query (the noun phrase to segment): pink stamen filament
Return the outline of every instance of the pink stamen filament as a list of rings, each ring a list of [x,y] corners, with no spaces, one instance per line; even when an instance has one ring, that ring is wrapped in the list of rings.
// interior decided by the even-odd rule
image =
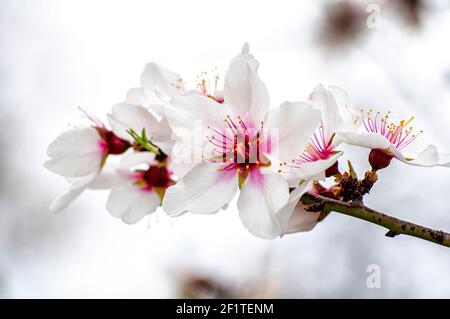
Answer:
[[[375,116],[372,116],[372,111],[368,111],[366,117],[363,122],[365,128],[367,132],[376,133],[381,135],[388,139],[390,143],[394,145],[397,149],[402,149],[411,143],[417,138],[421,131],[417,134],[410,135],[414,128],[410,127],[408,130],[406,127],[415,117],[411,117],[408,121],[401,121],[397,124],[392,123],[388,123],[389,111],[385,116],[380,119],[378,111]]]
[[[334,147],[332,143],[334,138],[334,133],[328,140],[325,136],[325,133],[323,125],[320,125],[315,132],[309,142],[305,150],[298,158],[293,161],[294,165],[291,166],[295,167],[303,163],[308,162],[315,162],[313,161],[328,159],[332,154],[334,150]]]
[[[207,127],[213,132],[212,136],[207,136],[208,141],[214,146],[213,152],[220,154],[220,157],[215,157],[211,159],[204,159],[212,163],[223,162],[231,162],[231,164],[241,165],[246,164],[253,164],[259,165],[261,160],[261,150],[260,146],[261,140],[261,132],[263,127],[263,123],[261,123],[261,128],[254,133],[250,130],[248,125],[239,117],[237,117],[237,123],[232,120],[230,116],[226,116],[225,122],[233,135],[232,137],[221,131],[215,128]],[[254,160],[251,156],[256,149],[256,158],[255,163],[249,163]],[[230,169],[234,166],[227,165],[224,169]],[[232,155],[232,158],[227,158],[227,155]],[[255,134],[256,138],[252,135]]]

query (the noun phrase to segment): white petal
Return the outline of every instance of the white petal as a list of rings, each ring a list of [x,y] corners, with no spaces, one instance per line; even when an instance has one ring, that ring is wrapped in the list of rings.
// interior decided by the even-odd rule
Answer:
[[[212,99],[201,95],[186,95],[182,96],[176,97],[166,106],[166,115],[170,126],[176,135],[182,138],[186,136],[190,137],[192,132],[199,127],[202,128],[206,128],[209,126],[216,128],[225,128],[224,120],[230,113],[224,105],[218,103]]]
[[[85,128],[79,128],[70,130],[63,133],[58,136],[49,146],[47,150],[47,155],[52,158],[59,158],[69,156],[76,156],[93,153],[99,151],[99,147],[100,137],[98,133],[95,128],[91,127],[87,127]]]
[[[338,151],[327,159],[323,160],[319,160],[311,162],[307,162],[300,164],[296,165],[296,167],[287,168],[283,169],[290,182],[289,185],[297,185],[302,180],[321,180],[325,179],[325,171],[333,165],[343,154],[344,152]]]
[[[72,183],[70,189],[65,193],[59,196],[51,203],[49,208],[50,212],[55,213],[61,212],[63,210],[77,198],[98,176],[96,172],[89,175],[81,177],[71,178],[67,179]]]
[[[271,174],[262,174],[256,169],[249,174],[242,187],[237,204],[241,220],[250,233],[258,237],[268,239],[277,237],[281,231],[280,225],[275,215],[278,210],[285,205],[289,197],[289,188],[287,183],[281,175]]]
[[[173,145],[176,139],[173,135],[172,130],[167,120],[167,118],[163,118],[153,130],[150,136],[151,140],[166,154],[170,154],[172,150]]]
[[[355,132],[339,132],[336,134],[336,138],[348,144],[354,145],[366,148],[373,149],[384,149],[389,147],[390,143],[388,139],[381,135],[376,133],[368,132],[361,132],[363,133]]]
[[[188,172],[177,184],[167,189],[164,198],[162,206],[164,210],[167,214],[177,216],[189,211],[193,213],[206,214],[215,213],[231,201],[235,194],[237,189],[237,179],[235,171],[218,171],[219,166],[214,164],[199,164]]]
[[[320,212],[307,212],[303,207],[302,203],[298,203],[301,197],[309,188],[309,183],[303,183],[291,192],[287,204],[280,209],[277,213],[277,219],[279,220],[281,227],[281,235],[303,231],[308,231],[314,228],[318,221],[319,215],[320,217]]]
[[[124,186],[113,188],[107,200],[106,208],[112,216],[122,219],[126,224],[135,224],[148,214],[152,213],[156,210],[160,203],[160,197],[154,192],[146,191],[137,186],[131,185],[124,185]]]
[[[361,112],[354,108],[352,104],[348,93],[344,90],[336,86],[329,86],[328,89],[333,96],[338,110],[339,116],[338,127],[335,129],[338,131],[356,131],[360,126],[362,122],[363,117]]]
[[[184,144],[189,146],[191,154],[195,154],[200,153],[200,160],[202,153],[210,155],[214,146],[207,140],[206,136],[213,133],[207,128],[209,126],[222,132],[226,129],[224,120],[230,113],[226,106],[218,103],[212,99],[201,95],[185,95],[183,96],[175,97],[170,104],[166,105],[166,116],[170,126],[176,136],[180,138]]]
[[[108,114],[108,120],[112,128],[113,133],[119,137],[126,140],[132,140],[131,136],[126,132],[130,129],[133,129],[137,134],[141,134],[142,130],[145,128],[148,138],[165,152],[170,153],[173,142],[172,141],[171,130],[165,118],[159,121],[149,111],[149,110],[139,105],[128,104],[124,103],[120,103],[113,106],[112,110],[112,114]]]
[[[54,200],[51,203],[49,208],[50,212],[55,213],[56,213],[60,212],[68,207],[68,205],[72,203],[84,190],[84,188],[77,188],[75,189],[71,189],[66,193],[63,194],[59,196]]]
[[[157,87],[171,97],[174,97],[184,92],[184,89],[181,77],[177,74],[155,63],[150,63],[146,65],[146,66],[141,76],[141,84],[147,98],[151,103],[161,104],[161,101],[153,88]]]
[[[92,172],[99,171],[101,167],[101,161],[102,157],[97,154],[89,154],[87,155],[75,156],[58,158],[49,160],[44,163],[44,167],[57,174],[68,177],[74,177],[85,176],[91,174]]]
[[[309,102],[313,104],[315,108],[321,111],[322,117],[322,121],[326,140],[328,141],[336,130],[338,125],[338,118],[339,116],[337,106],[334,98],[331,92],[324,87],[323,85],[319,84],[314,89],[309,98]]]
[[[141,134],[142,129],[146,128],[147,135],[151,135],[153,131],[154,127],[158,125],[157,119],[145,108],[139,105],[122,103],[118,103],[112,107],[112,113],[108,117],[109,122],[112,128],[114,134],[121,138],[126,140],[130,140],[130,136],[126,130],[133,129],[136,133]]]
[[[450,167],[450,153],[439,153],[439,160],[438,164],[439,166]]]
[[[194,163],[182,163],[172,162],[171,164],[171,168],[173,172],[173,174],[177,176],[178,178],[182,178],[185,175],[198,164]]]
[[[130,104],[137,105],[141,106],[145,108],[159,121],[164,117],[164,105],[160,104],[161,102],[160,100],[157,105],[148,100],[147,96],[142,88],[133,88],[128,91],[127,96],[124,102],[126,104]]]
[[[131,152],[129,153],[124,155],[121,160],[120,163],[120,167],[123,168],[131,168],[135,166],[137,166],[141,164],[149,164],[153,163],[155,158],[155,154],[150,152]]]
[[[271,110],[267,115],[264,122],[267,123],[268,133],[272,139],[277,135],[278,141],[272,141],[272,155],[278,153],[276,157],[287,162],[297,158],[303,151],[306,147],[308,142],[317,126],[320,124],[320,111],[314,110],[311,104],[300,102],[285,102],[277,109]]]
[[[231,62],[225,79],[224,92],[225,103],[230,106],[235,115],[240,116],[245,120],[257,127],[269,109],[269,96],[265,85],[258,76],[257,71],[259,64],[257,60],[252,55],[248,53],[248,45],[244,45],[242,53],[234,58]]]
[[[101,161],[103,156],[100,137],[94,128],[88,127],[89,128],[74,129],[61,134],[48,146],[47,155],[52,158],[45,162],[44,166],[51,171],[60,175],[68,177],[75,177],[88,175],[100,169]]]
[[[126,182],[128,182],[128,179],[125,179],[122,175],[118,173],[118,169],[117,165],[106,165],[98,175],[86,186],[90,189],[110,189],[117,186],[122,185]]]
[[[406,156],[394,146],[392,144],[391,149],[394,156],[399,160],[409,165],[417,166],[430,167],[440,164],[440,158],[439,154],[435,145],[428,145],[423,151],[419,153],[415,156],[407,155]]]
[[[180,178],[182,177],[189,171],[198,164],[193,159],[192,151],[189,145],[186,145],[180,140],[174,143],[174,145],[170,156],[171,160],[171,167],[174,174]]]
[[[146,107],[149,105],[148,101],[145,96],[142,88],[131,88],[127,93],[126,99],[125,99],[124,103],[128,104],[139,105]]]

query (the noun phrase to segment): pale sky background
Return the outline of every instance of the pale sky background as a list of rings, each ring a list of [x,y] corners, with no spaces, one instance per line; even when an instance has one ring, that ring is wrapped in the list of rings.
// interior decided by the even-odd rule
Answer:
[[[68,187],[64,179],[45,170],[42,165],[46,158],[46,146],[62,131],[82,122],[78,105],[104,117],[112,105],[123,100],[128,89],[139,85],[140,73],[147,62],[157,62],[181,74],[189,87],[200,71],[217,67],[224,71],[246,41],[260,63],[260,74],[268,87],[273,108],[285,100],[304,100],[317,83],[341,86],[349,92],[355,105],[392,111],[394,117],[416,116],[415,126],[425,131],[413,148],[418,150],[428,143],[434,143],[443,151],[450,152],[450,44],[450,12],[445,1],[429,1],[420,30],[410,27],[387,6],[382,6],[379,26],[373,30],[363,25],[360,37],[338,48],[318,42],[319,27],[325,22],[323,1],[136,1],[2,0],[0,4],[0,173],[0,297],[79,297],[164,298],[176,296],[179,277],[188,272],[205,273],[236,287],[250,283],[267,284],[272,297],[372,297],[381,298],[404,297],[450,297],[450,250],[412,237],[386,238],[384,229],[340,214],[332,214],[311,232],[286,236],[281,239],[269,241],[251,237],[241,224],[233,202],[227,210],[211,216],[186,215],[169,220],[161,211],[135,226],[129,226],[110,216],[104,208],[108,192],[87,192],[62,214],[54,215],[47,210],[50,201]],[[450,171],[443,168],[425,169],[393,163],[390,168],[380,173],[380,178],[366,202],[369,206],[417,223],[450,231],[450,209],[448,204]],[[345,158],[351,158],[360,174],[367,168],[365,150],[347,146]],[[381,266],[382,285],[379,290],[366,287],[367,268],[371,263]]]

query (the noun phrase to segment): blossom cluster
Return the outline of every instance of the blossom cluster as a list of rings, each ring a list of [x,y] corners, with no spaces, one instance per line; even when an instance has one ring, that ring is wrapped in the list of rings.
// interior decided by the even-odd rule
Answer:
[[[450,155],[438,153],[435,145],[430,145],[415,156],[405,154],[403,150],[421,134],[410,126],[412,119],[397,122],[391,121],[390,114],[382,115],[371,110],[363,111],[354,108],[347,93],[338,87],[317,85],[305,101],[284,102],[277,108],[270,108],[268,89],[258,75],[259,63],[249,51],[249,47],[246,43],[240,53],[232,59],[223,82],[223,88],[218,87],[218,75],[202,73],[194,87],[188,89],[179,75],[155,63],[147,64],[141,76],[141,87],[131,89],[123,102],[114,105],[107,116],[108,126],[86,112],[92,122],[90,126],[72,129],[59,135],[50,145],[47,152],[50,159],[43,164],[47,169],[66,178],[70,184],[69,190],[51,202],[50,211],[58,212],[64,209],[86,189],[111,189],[106,205],[110,214],[129,224],[137,223],[160,207],[168,216],[179,216],[185,213],[211,214],[225,208],[239,192],[237,207],[243,224],[251,234],[263,238],[274,238],[285,234],[311,230],[320,218],[320,212],[307,211],[300,200],[304,193],[317,191],[316,182],[340,175],[338,160],[342,155],[341,144],[346,143],[370,149],[369,160],[373,172],[387,167],[393,158],[410,165],[425,166],[450,166]]]

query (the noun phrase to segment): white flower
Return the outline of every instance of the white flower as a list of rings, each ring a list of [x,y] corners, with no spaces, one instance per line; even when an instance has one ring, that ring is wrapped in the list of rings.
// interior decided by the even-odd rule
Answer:
[[[363,122],[364,126],[364,130],[357,132],[347,132],[339,133],[338,137],[347,143],[371,149],[369,157],[369,161],[374,170],[382,169],[388,166],[392,158],[396,158],[402,162],[410,165],[430,167],[433,166],[445,166],[450,167],[450,154],[439,153],[435,145],[429,145],[422,151],[414,155],[410,154],[405,155],[402,150],[409,145],[420,135],[421,131],[417,132],[410,125],[414,118],[413,116],[408,120],[402,120],[397,123],[389,121],[390,113],[388,112],[385,116],[381,116],[378,111],[375,115],[371,109],[364,116]]]
[[[170,154],[173,144],[172,137],[172,133],[164,114],[164,102],[158,95],[156,88],[171,97],[177,96],[184,93],[185,91],[181,77],[177,74],[165,68],[154,63],[148,63],[141,75],[141,87],[130,89],[124,102],[113,105],[111,114],[108,114],[108,120],[114,133],[123,139],[134,141],[127,131],[131,129],[140,134],[145,129],[149,139],[165,153]]]
[[[92,127],[86,127],[69,130],[59,135],[49,146],[47,150],[47,155],[52,159],[45,161],[44,166],[51,171],[57,174],[68,177],[76,177],[89,175],[100,170],[105,156],[107,156],[107,148],[104,141],[98,133],[96,129]]]
[[[66,208],[83,190],[99,180],[99,176],[107,158],[111,154],[115,155],[124,153],[130,146],[129,142],[121,139],[108,129],[99,121],[87,114],[94,123],[94,127],[77,128],[65,132],[59,135],[49,146],[47,150],[47,155],[51,158],[44,163],[44,167],[55,173],[63,176],[67,178],[71,186],[68,192],[60,196],[51,203],[49,211],[58,212]]]
[[[313,104],[315,108],[321,111],[321,122],[315,131],[304,151],[290,163],[284,163],[282,170],[288,177],[291,186],[297,186],[300,180],[321,179],[338,173],[337,160],[343,153],[337,148],[342,141],[336,137],[337,134],[356,131],[359,127],[361,123],[361,117],[359,112],[353,108],[348,95],[345,91],[337,87],[332,86],[327,88],[319,84],[315,88],[311,94],[309,99],[309,103]]]
[[[171,155],[172,149],[175,142],[172,137],[172,132],[166,120],[164,109],[164,105],[173,98],[181,95],[198,94],[214,98],[219,102],[223,99],[221,93],[217,88],[218,75],[214,75],[214,86],[210,82],[208,73],[202,72],[201,77],[198,76],[196,90],[186,90],[182,78],[177,74],[155,63],[148,63],[141,75],[141,87],[130,89],[124,102],[113,105],[111,114],[108,114],[108,120],[115,134],[123,139],[133,141],[127,131],[131,129],[139,134],[145,129],[149,139],[163,151],[166,155]]]
[[[120,178],[121,182],[116,184],[112,189],[107,201],[106,208],[113,217],[121,218],[126,224],[133,224],[138,222],[147,215],[154,212],[160,204],[166,190],[170,186],[174,184],[172,173],[167,167],[167,162],[163,162],[155,161],[155,154],[148,152],[143,152],[139,153],[132,153],[123,157],[120,167],[117,171],[117,174]]]
[[[155,63],[148,63],[145,67],[141,75],[141,87],[130,89],[126,98],[125,103],[135,105],[139,105],[147,109],[159,120],[165,117],[164,110],[164,102],[159,94],[161,92],[171,98],[186,93],[183,81],[180,75],[166,68]]]
[[[278,167],[274,169],[271,161],[292,161],[306,146],[309,138],[320,121],[320,113],[307,103],[285,102],[277,109],[269,111],[269,97],[266,87],[257,74],[258,64],[245,45],[241,54],[234,58],[231,63],[225,79],[224,94],[224,102],[200,95],[187,95],[174,98],[166,108],[166,116],[173,131],[181,140],[190,138],[199,125],[203,136],[198,143],[203,149],[203,161],[190,170],[178,183],[168,189],[163,201],[163,209],[170,215],[179,215],[187,212],[207,214],[217,212],[234,197],[239,185],[241,189],[238,201],[238,210],[244,225],[252,234],[264,238],[272,238],[279,235],[281,227],[274,214],[289,200],[289,186],[285,179],[276,172]]]
[[[309,181],[323,179],[338,173],[338,158],[344,153],[337,149],[342,141],[336,138],[336,134],[344,132],[352,132],[357,130],[361,123],[361,117],[359,112],[353,108],[348,95],[345,91],[337,87],[331,86],[327,88],[318,84],[310,95],[309,102],[317,109],[321,111],[321,122],[310,139],[304,151],[290,163],[282,163],[281,171],[287,176],[291,187],[295,187],[289,196],[289,201],[275,214],[281,226],[279,235],[310,230],[317,224],[320,212],[307,212],[299,200],[306,191],[311,188]]]

